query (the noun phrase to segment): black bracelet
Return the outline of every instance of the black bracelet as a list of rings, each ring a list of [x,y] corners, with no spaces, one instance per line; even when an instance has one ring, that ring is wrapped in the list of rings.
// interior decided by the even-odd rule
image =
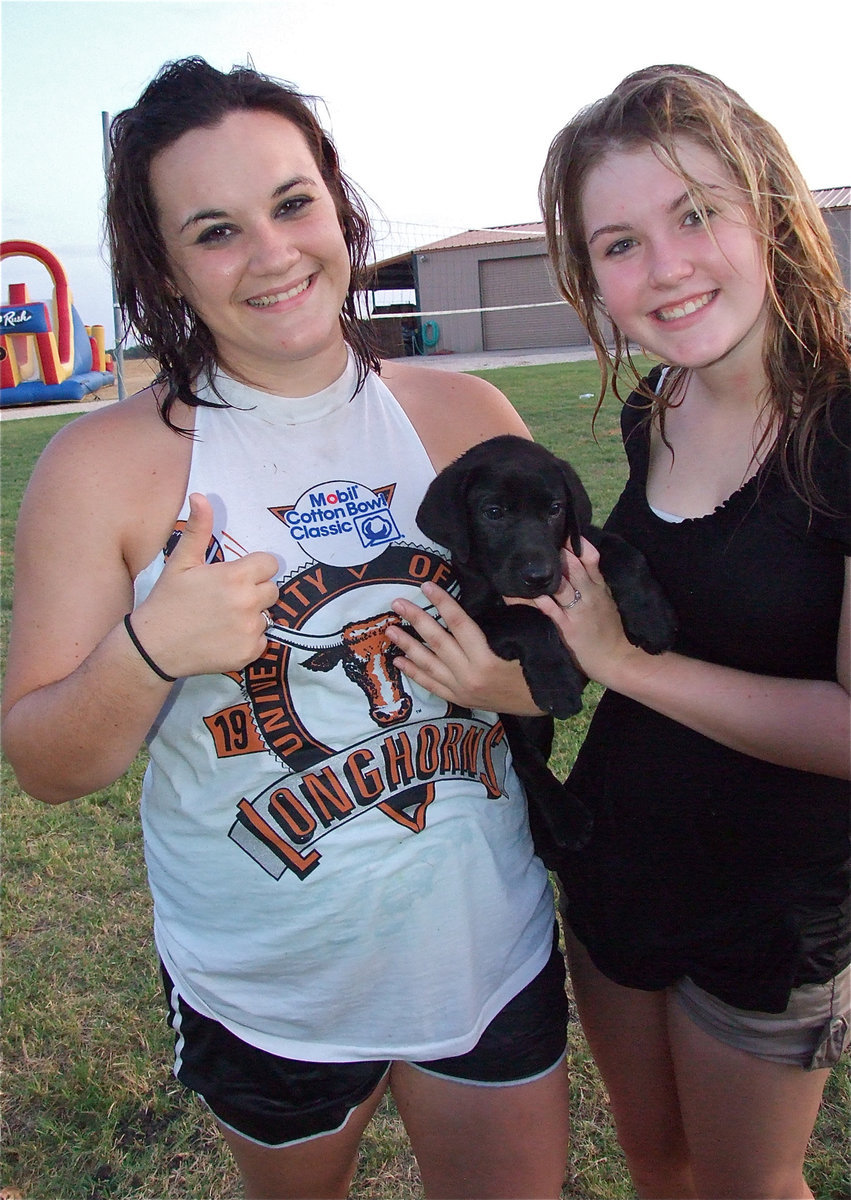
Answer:
[[[165,681],[171,683],[176,682],[177,677],[172,676],[163,671],[154,661],[146,651],[140,642],[131,625],[131,614],[127,613],[124,617],[124,625],[136,649],[142,658],[155,674]]]

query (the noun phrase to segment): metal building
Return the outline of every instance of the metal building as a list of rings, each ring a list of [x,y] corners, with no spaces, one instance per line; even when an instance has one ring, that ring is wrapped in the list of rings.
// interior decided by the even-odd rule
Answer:
[[[390,356],[421,352],[475,352],[485,350],[524,349],[591,345],[577,314],[556,292],[546,252],[543,224],[539,222],[494,228],[471,230],[418,247],[377,263],[369,310],[384,318],[376,323],[384,353]],[[851,290],[851,186],[813,191],[833,239],[847,289]],[[383,304],[381,296],[389,291],[406,292],[411,296],[408,303]]]

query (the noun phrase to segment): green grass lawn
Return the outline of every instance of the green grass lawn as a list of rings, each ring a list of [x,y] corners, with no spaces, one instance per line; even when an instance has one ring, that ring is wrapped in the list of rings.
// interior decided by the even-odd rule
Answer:
[[[206,1111],[170,1077],[171,1035],[165,1024],[158,980],[137,808],[145,754],[140,755],[130,772],[113,786],[89,798],[55,808],[40,804],[21,793],[5,763],[2,768],[2,824],[4,972],[2,1154],[0,1186],[17,1187],[27,1200],[191,1200],[227,1200],[240,1194],[236,1173]],[[538,439],[573,462],[589,489],[598,521],[607,515],[625,478],[616,399],[608,397],[592,438],[591,421],[598,385],[597,364],[587,362],[511,368],[481,373],[507,393]],[[576,1022],[571,1027],[573,1130],[569,1179],[564,1197],[616,1200],[633,1195],[608,1113],[607,1099]],[[386,1100],[367,1132],[352,1196],[359,1200],[414,1200],[421,1195],[417,1171],[391,1100]],[[5,646],[13,557],[13,527],[24,487],[36,457],[52,433],[72,417],[42,417],[2,423],[2,461],[2,615]],[[808,1180],[817,1198],[845,1200],[851,1186],[848,1143],[849,1077],[847,1061],[834,1071],[811,1145]],[[563,775],[571,764],[599,693],[589,686],[583,714],[559,726],[554,766]]]

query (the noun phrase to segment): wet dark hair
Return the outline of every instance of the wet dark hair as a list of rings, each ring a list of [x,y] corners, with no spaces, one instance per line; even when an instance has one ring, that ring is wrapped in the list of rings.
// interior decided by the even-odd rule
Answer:
[[[848,299],[829,232],[810,191],[778,132],[736,93],[715,77],[686,65],[658,65],[630,74],[607,96],[583,109],[553,138],[542,175],[539,192],[550,254],[560,292],[577,310],[590,335],[601,369],[601,403],[611,375],[616,395],[619,370],[626,367],[631,386],[641,387],[624,333],[614,326],[614,352],[609,349],[582,219],[583,188],[589,172],[611,151],[651,146],[665,165],[680,175],[704,221],[707,207],[698,181],[690,177],[678,160],[677,139],[687,138],[712,152],[732,175],[761,244],[769,294],[769,321],[762,355],[766,379],[767,436],[776,430],[774,457],[788,482],[809,504],[821,504],[811,473],[815,434],[828,409],[830,397],[849,385]],[[664,432],[664,410],[680,396],[686,372],[673,368],[657,395],[646,394]]]
[[[153,158],[191,130],[214,127],[233,111],[261,111],[276,114],[290,122],[301,131],[335,204],[351,264],[351,279],[340,317],[343,336],[356,357],[359,387],[370,369],[379,370],[379,360],[368,333],[357,314],[356,292],[364,286],[373,238],[364,202],[342,171],[334,144],[319,124],[312,107],[315,101],[288,85],[247,67],[235,66],[227,73],[220,72],[198,56],[165,64],[132,107],[118,114],[111,123],[107,190],[106,223],[117,296],[128,329],[133,331],[141,347],[159,363],[160,413],[170,427],[177,428],[170,415],[176,399],[192,406],[216,402],[199,400],[193,390],[199,378],[212,374],[217,362],[216,344],[207,326],[168,284],[171,274],[150,181]]]

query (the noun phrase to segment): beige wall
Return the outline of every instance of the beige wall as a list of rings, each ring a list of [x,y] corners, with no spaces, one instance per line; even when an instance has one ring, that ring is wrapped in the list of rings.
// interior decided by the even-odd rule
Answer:
[[[542,238],[528,241],[420,252],[415,255],[418,276],[420,305],[423,313],[468,309],[476,311],[423,318],[436,321],[441,331],[437,350],[459,352],[475,352],[480,350],[589,344],[575,314],[569,307],[518,310],[501,313],[481,313],[483,307],[560,299],[552,284]]]

